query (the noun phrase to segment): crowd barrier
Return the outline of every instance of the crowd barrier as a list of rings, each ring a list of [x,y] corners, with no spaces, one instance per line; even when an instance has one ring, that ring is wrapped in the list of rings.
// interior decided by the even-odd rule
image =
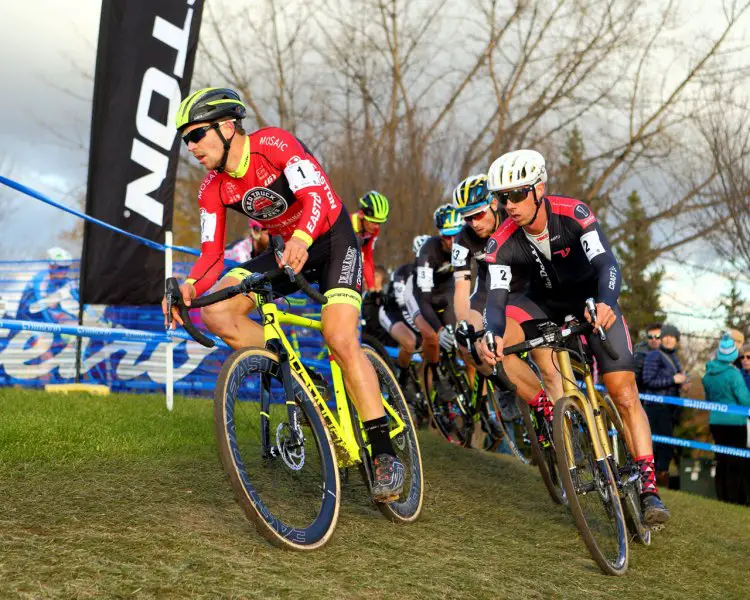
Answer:
[[[78,376],[83,383],[103,384],[115,391],[159,392],[168,387],[167,364],[172,372],[174,389],[181,394],[209,395],[213,392],[218,371],[231,350],[216,337],[217,345],[209,350],[191,340],[182,328],[164,333],[163,318],[159,307],[84,306],[84,326],[78,326],[78,261],[72,261],[65,273],[51,271],[46,261],[0,261],[0,384],[40,387],[49,383],[70,383]],[[153,242],[117,228],[58,203],[32,189],[0,175],[0,183],[71,214],[132,238],[158,250],[177,250],[195,255],[200,253],[195,249]],[[289,332],[305,364],[326,374],[330,372],[329,361],[321,353],[322,338],[318,332],[301,332],[291,327]],[[642,401],[664,403],[695,409],[750,416],[750,408],[718,404],[692,399],[641,394]],[[734,448],[672,437],[654,436],[654,442],[688,448],[750,458],[750,450]],[[302,314],[317,311],[318,307],[307,305],[306,298],[299,296],[291,300],[294,311]],[[88,340],[81,355],[81,372],[75,372],[77,336]],[[188,263],[174,263],[174,275],[185,278],[189,267]],[[196,323],[200,325],[198,311],[194,311]]]

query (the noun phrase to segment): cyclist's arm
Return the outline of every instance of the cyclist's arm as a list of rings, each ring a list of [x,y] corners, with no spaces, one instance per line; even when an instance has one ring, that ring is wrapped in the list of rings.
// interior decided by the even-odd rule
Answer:
[[[457,321],[465,320],[469,320],[471,310],[470,306],[471,284],[471,280],[468,278],[459,278],[457,277],[455,281],[454,298],[454,310]]]
[[[219,195],[219,183],[216,172],[211,172],[207,177],[208,183],[203,186],[199,196],[201,239],[201,255],[192,268],[185,282],[194,285],[196,296],[199,296],[209,289],[218,279],[223,269],[224,263],[224,245],[226,214],[226,208],[221,201]]]
[[[421,249],[417,260],[416,275],[416,287],[415,291],[419,310],[426,323],[436,332],[442,328],[442,324],[432,304],[434,284],[434,269],[430,261],[430,244],[428,240]]]
[[[486,286],[487,298],[485,312],[485,324],[487,329],[491,331],[498,337],[502,338],[505,332],[506,324],[506,307],[511,288],[512,274],[508,259],[501,252],[502,247],[498,248],[494,234],[491,240],[494,244],[488,243],[488,247],[494,246],[494,250],[486,253],[485,260],[487,264]]]
[[[598,288],[598,296],[595,301],[604,303],[611,307],[616,305],[620,293],[621,283],[621,273],[618,263],[598,222],[595,220],[581,230],[580,242],[590,263],[597,272]]]
[[[451,261],[454,272],[455,283],[454,294],[454,311],[457,320],[465,320],[469,318],[470,308],[471,282],[470,252],[468,248],[461,244],[463,234],[459,234],[458,238],[454,241],[451,256]]]

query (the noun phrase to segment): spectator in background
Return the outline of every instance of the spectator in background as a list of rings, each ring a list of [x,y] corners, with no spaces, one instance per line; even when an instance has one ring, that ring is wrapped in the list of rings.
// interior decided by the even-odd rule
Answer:
[[[738,352],[738,357],[734,363],[734,366],[741,370],[742,369],[741,360],[741,354],[743,350],[743,346],[745,341],[745,337],[743,333],[736,329],[728,329],[727,332],[736,345]]]
[[[738,353],[737,348],[729,333],[725,333],[720,340],[715,359],[707,363],[705,375],[702,380],[707,401],[731,405],[750,406],[750,393],[739,371],[732,364],[737,358]],[[746,505],[750,504],[750,491],[747,486],[750,475],[750,469],[745,458],[716,453],[717,466],[715,480],[717,497],[722,501]],[[736,415],[712,411],[709,417],[710,429],[716,444],[744,449],[747,444],[747,416]]]
[[[750,344],[745,344],[742,349],[739,359],[741,364],[741,373],[748,388],[750,391]]]
[[[643,391],[643,381],[642,377],[645,360],[650,351],[658,349],[661,344],[661,329],[662,325],[659,322],[646,326],[646,341],[641,340],[634,349],[634,356],[636,383],[640,391]]]
[[[680,331],[674,325],[664,324],[661,329],[660,347],[651,351],[645,358],[642,376],[643,386],[642,392],[666,396],[680,396],[681,387],[687,383],[687,375],[683,371],[676,351],[680,338]],[[645,402],[644,408],[648,417],[653,435],[672,436],[674,426],[679,418],[679,407],[672,405]],[[654,455],[657,485],[666,487],[669,482],[669,467],[673,453],[672,446],[654,441]]]
[[[269,234],[266,228],[259,221],[252,219],[248,219],[248,232],[246,236],[228,244],[225,249],[224,254],[225,260],[230,260],[238,263],[242,263],[246,262],[252,258],[257,257],[267,249],[269,244]]]

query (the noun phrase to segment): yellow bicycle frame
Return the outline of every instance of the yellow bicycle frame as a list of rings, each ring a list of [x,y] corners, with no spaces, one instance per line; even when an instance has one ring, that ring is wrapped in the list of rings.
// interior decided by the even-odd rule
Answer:
[[[286,325],[296,326],[322,332],[322,324],[320,320],[281,311],[274,302],[264,302],[258,297],[263,318],[264,338],[266,343],[271,340],[278,340],[287,353],[292,370],[298,374],[311,394],[322,415],[337,450],[336,454],[339,467],[347,467],[360,463],[359,445],[355,434],[341,370],[326,347],[330,362],[337,416],[331,411],[299,358],[299,354],[289,341],[281,326]],[[404,431],[405,425],[399,414],[380,395],[386,412],[397,425],[390,432],[391,439]],[[357,426],[362,427],[360,422]]]
[[[563,377],[563,396],[568,396],[578,401],[578,408],[584,415],[589,431],[599,433],[596,436],[592,435],[596,460],[602,460],[611,456],[612,452],[604,421],[598,396],[595,392],[593,378],[590,369],[586,363],[582,364],[586,391],[585,395],[577,385],[569,354],[566,350],[556,350],[555,354]],[[572,442],[567,428],[565,428],[565,447],[569,465],[576,465],[573,453]]]

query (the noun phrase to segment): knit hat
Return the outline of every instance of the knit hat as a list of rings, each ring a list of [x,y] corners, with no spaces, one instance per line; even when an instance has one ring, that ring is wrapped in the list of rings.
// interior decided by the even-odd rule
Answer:
[[[668,324],[664,324],[661,329],[661,335],[662,339],[667,336],[671,336],[675,338],[678,343],[680,340],[680,332],[676,326]]]
[[[717,360],[730,363],[736,360],[738,356],[738,351],[733,339],[732,339],[728,333],[724,333],[720,341],[717,351]]]

